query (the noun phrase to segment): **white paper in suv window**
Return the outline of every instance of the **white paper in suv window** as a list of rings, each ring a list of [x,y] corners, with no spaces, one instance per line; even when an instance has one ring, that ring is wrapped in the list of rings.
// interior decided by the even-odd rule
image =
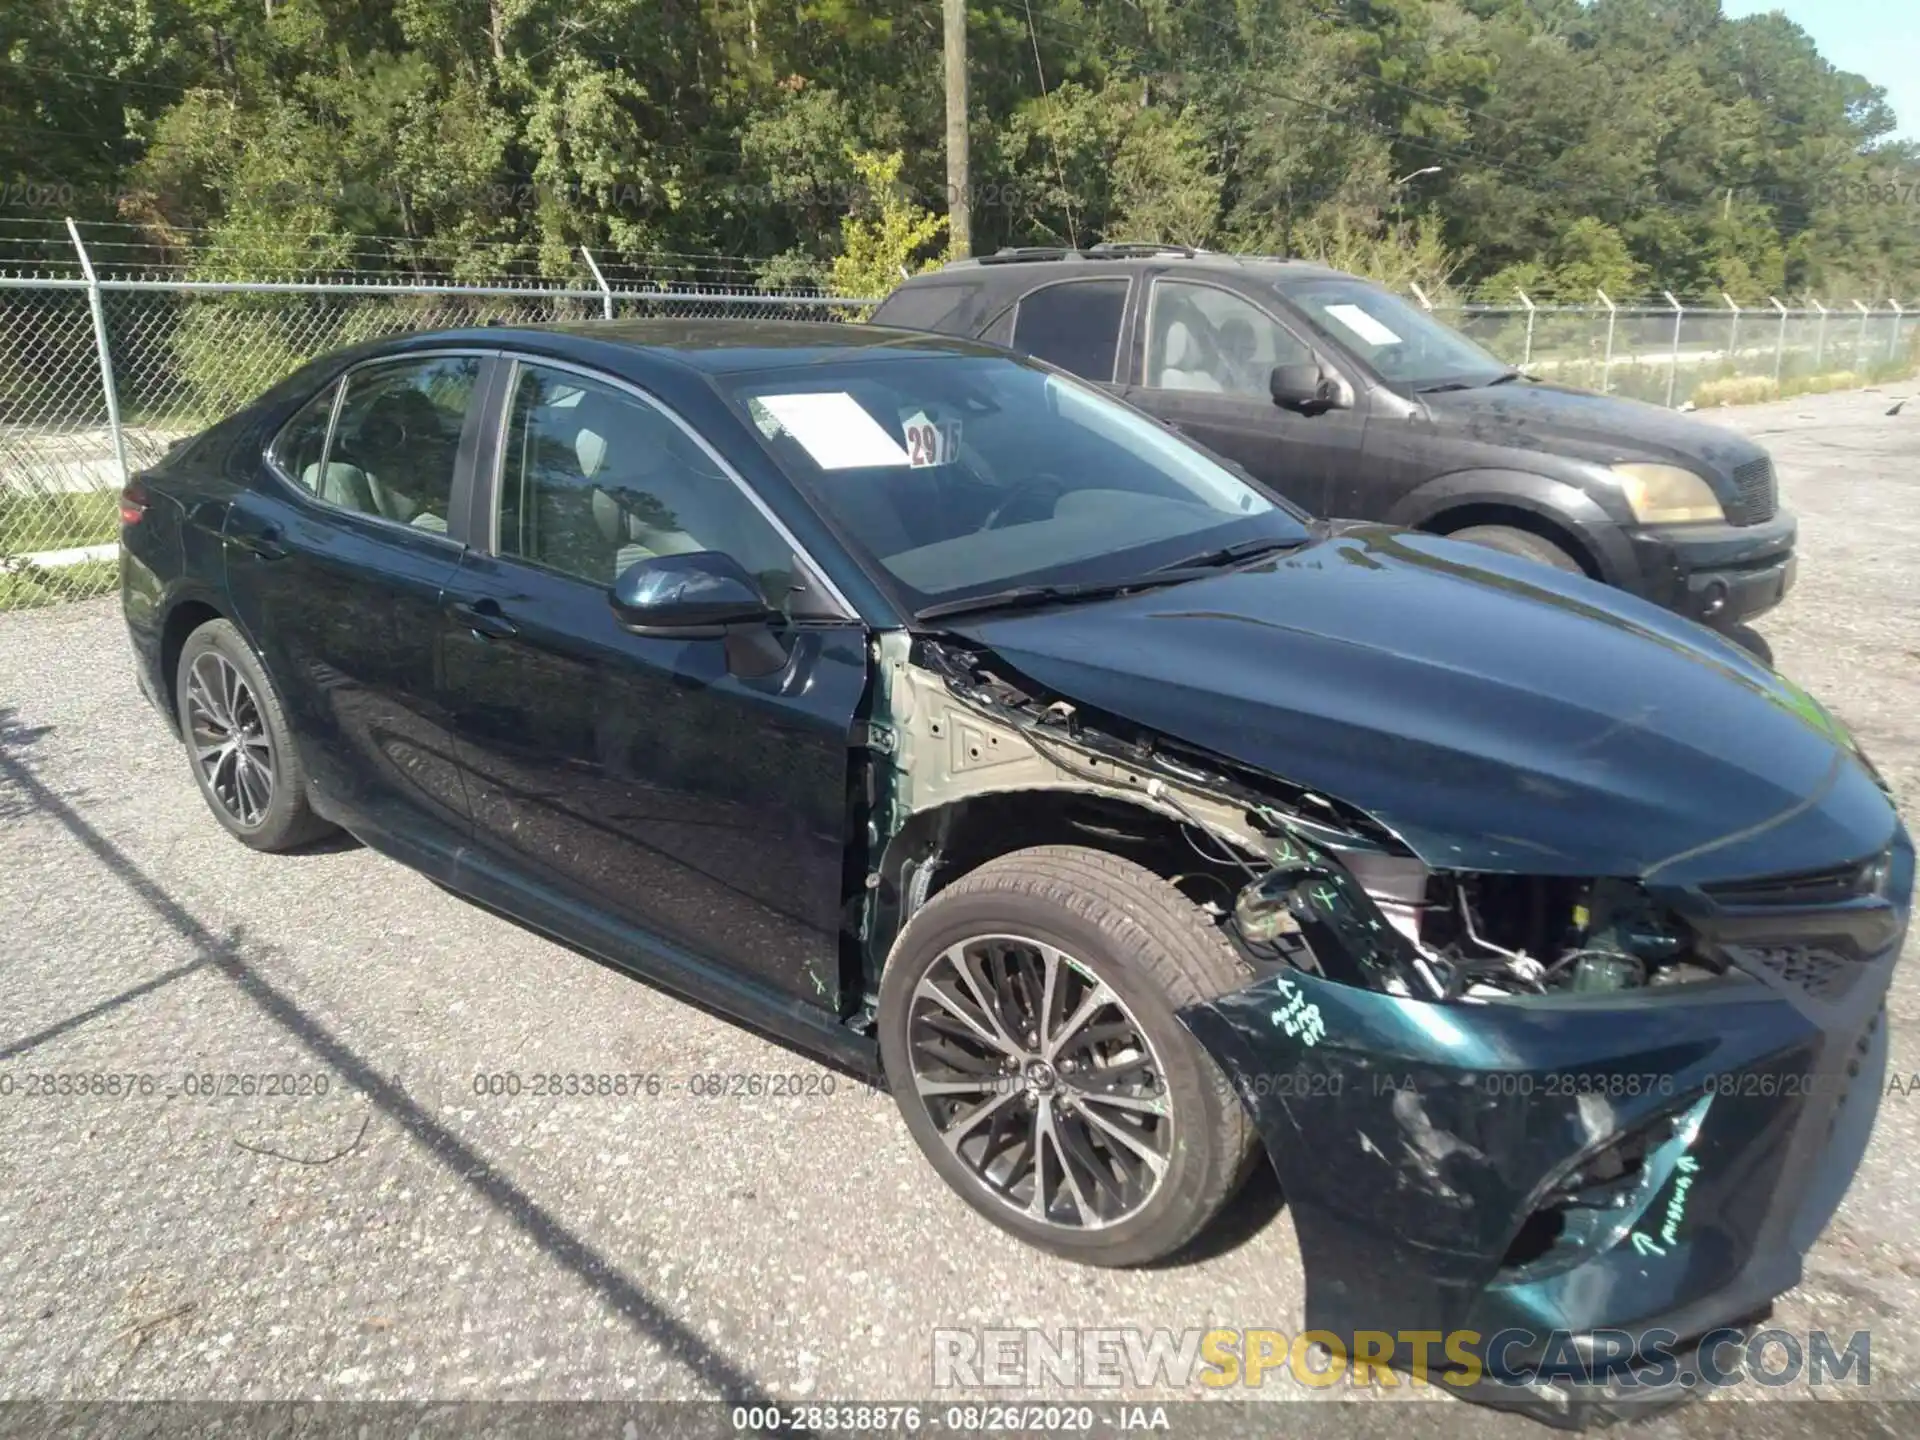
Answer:
[[[755,398],[799,444],[822,470],[835,470],[909,465],[908,452],[849,394],[845,392],[770,394]]]
[[[1364,341],[1374,345],[1392,345],[1404,343],[1401,337],[1359,306],[1354,304],[1338,304],[1326,306],[1326,314],[1339,322]]]

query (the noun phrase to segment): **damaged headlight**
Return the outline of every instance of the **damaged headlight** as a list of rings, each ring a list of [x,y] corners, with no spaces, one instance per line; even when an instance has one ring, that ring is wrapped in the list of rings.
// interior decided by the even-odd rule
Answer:
[[[1620,483],[1622,491],[1637,520],[1649,524],[1681,523],[1725,520],[1725,512],[1721,502],[1705,479],[1693,471],[1678,466],[1646,463],[1629,463],[1612,466],[1611,473]]]

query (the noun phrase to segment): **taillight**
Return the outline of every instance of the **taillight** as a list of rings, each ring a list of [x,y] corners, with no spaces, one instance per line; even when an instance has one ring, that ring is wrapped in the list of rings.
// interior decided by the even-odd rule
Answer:
[[[143,518],[147,503],[146,491],[136,483],[129,483],[121,492],[118,504],[120,521],[124,525],[135,525]]]

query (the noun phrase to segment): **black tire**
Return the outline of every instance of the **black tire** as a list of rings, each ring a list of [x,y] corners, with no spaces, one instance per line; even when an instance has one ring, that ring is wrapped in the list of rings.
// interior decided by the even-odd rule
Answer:
[[[278,694],[250,647],[230,621],[211,620],[191,633],[182,648],[175,677],[176,710],[191,770],[207,804],[221,824],[242,843],[262,852],[281,852],[307,845],[334,832],[335,827],[313,813],[307,798],[307,778]],[[257,770],[270,776],[270,792],[257,807],[238,797],[237,761],[210,765],[202,759],[200,739],[209,735],[207,713],[196,715],[194,689],[197,665],[206,674],[221,674],[220,664],[231,667],[245,687],[245,700],[234,707],[245,724],[229,728],[266,741],[264,757],[256,739],[247,745]],[[257,788],[246,793],[258,800]]]
[[[1584,568],[1574,556],[1554,542],[1532,532],[1513,527],[1496,525],[1468,526],[1451,533],[1448,538],[1475,544],[1532,560],[1556,569],[1577,574],[1584,573]]]
[[[1102,1266],[1141,1266],[1170,1256],[1194,1240],[1239,1188],[1259,1156],[1255,1131],[1224,1074],[1176,1017],[1176,1010],[1247,984],[1251,975],[1219,931],[1170,882],[1121,857],[1079,847],[1047,846],[1016,852],[991,861],[940,892],[904,927],[883,972],[878,1009],[879,1046],[888,1083],[916,1141],[934,1168],[974,1207],[1004,1230],[1054,1255]],[[1165,1070],[1159,1081],[1169,1120],[1164,1170],[1140,1207],[1113,1222],[1083,1227],[1029,1215],[949,1148],[928,1102],[916,1088],[912,1032],[917,986],[951,949],[978,936],[1023,936],[1071,956],[1082,984],[1089,971],[1117,997],[1147,1043],[1148,1057]],[[1065,1156],[1055,1139],[1056,1177]]]

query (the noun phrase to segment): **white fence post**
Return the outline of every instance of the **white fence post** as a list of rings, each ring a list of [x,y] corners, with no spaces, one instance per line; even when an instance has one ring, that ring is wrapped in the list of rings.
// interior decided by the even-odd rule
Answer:
[[[1810,294],[1806,297],[1820,317],[1816,338],[1816,350],[1814,360],[1814,369],[1817,374],[1823,364],[1824,348],[1824,337],[1829,310]]]
[[[1781,381],[1784,355],[1784,344],[1789,314],[1788,308],[1776,297],[1768,296],[1769,300],[1780,313],[1780,324],[1776,347],[1776,361],[1774,371],[1774,380],[1777,387]]]
[[[1865,360],[1865,350],[1871,314],[1870,308],[1863,302],[1856,299],[1853,303],[1860,312],[1862,318],[1856,344],[1855,367],[1863,366]]]
[[[1530,368],[1535,329],[1536,307],[1524,291],[1515,290],[1527,312],[1527,322],[1522,366],[1523,370]]]
[[[118,400],[99,282],[74,220],[67,216],[67,229],[78,256],[87,287],[106,408],[121,484],[125,486],[130,478],[120,417]]]
[[[1897,361],[1899,356],[1900,331],[1904,316],[1904,311],[1897,299],[1890,298],[1889,304],[1894,313],[1894,321],[1892,329],[1892,342],[1890,346],[1889,355],[1890,360]]]
[[[1741,309],[1728,293],[1723,290],[1722,297],[1732,314],[1728,351],[1728,358],[1737,371],[1738,365],[1738,346]]]
[[[1610,375],[1614,349],[1617,318],[1617,308],[1602,288],[1595,291],[1608,310],[1608,322],[1605,355],[1603,363],[1603,377],[1602,394],[1610,393]]]
[[[1682,335],[1682,324],[1684,317],[1684,307],[1670,291],[1663,291],[1664,296],[1675,312],[1675,319],[1671,352],[1669,382],[1666,401],[1667,408],[1673,408],[1677,385],[1677,373]]]
[[[598,266],[587,247],[583,244],[580,248],[581,255],[602,295],[604,318],[610,320],[614,319],[614,302],[612,292]]]

